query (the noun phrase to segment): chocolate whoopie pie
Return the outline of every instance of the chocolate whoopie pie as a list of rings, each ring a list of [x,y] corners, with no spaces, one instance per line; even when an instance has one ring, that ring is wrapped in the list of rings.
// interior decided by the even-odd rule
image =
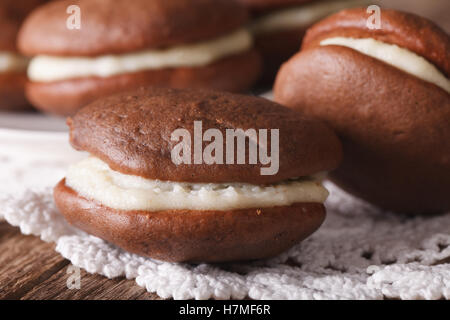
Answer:
[[[32,10],[39,5],[44,3],[44,0],[25,0],[21,1],[13,0],[2,0],[0,3],[0,110],[21,110],[31,108],[26,101],[24,93],[24,88],[26,80],[26,71],[28,59],[19,54],[16,45],[16,39],[21,23]]]
[[[250,88],[260,74],[261,64],[260,56],[253,48],[252,36],[245,27],[247,16],[246,10],[233,1],[227,0],[76,0],[63,0],[46,5],[35,12],[28,18],[20,32],[19,46],[23,54],[33,56],[28,72],[30,80],[27,86],[27,95],[32,103],[44,111],[62,115],[71,115],[83,106],[99,97],[142,85],[150,85],[176,87],[210,88],[228,91],[244,91]],[[65,12],[70,5],[78,5],[81,13],[80,29],[70,29],[65,25],[69,15]]]
[[[334,169],[339,164],[342,154],[340,143],[333,131],[321,122],[307,118],[294,111],[262,98],[210,91],[186,89],[142,88],[135,91],[121,94],[99,100],[84,108],[69,120],[71,145],[76,149],[90,153],[90,157],[71,167],[65,179],[55,187],[54,196],[57,206],[69,223],[89,233],[111,242],[128,251],[160,260],[198,262],[217,262],[258,259],[273,256],[294,245],[314,232],[325,219],[324,201],[329,193],[322,187],[318,174]],[[274,167],[266,161],[249,161],[251,152],[258,149],[260,160],[262,153],[280,161],[271,174],[263,175],[264,168]],[[183,149],[184,162],[174,162],[173,154],[182,139],[173,135],[180,130],[184,131],[183,140],[188,149]],[[239,162],[239,135],[228,135],[240,129],[246,132],[243,140],[247,147],[243,162]],[[208,152],[216,157],[214,161],[207,161]],[[213,139],[216,148],[210,150]],[[186,135],[193,139],[186,142]],[[277,131],[278,139],[272,139]],[[268,130],[264,139],[263,130]]]
[[[308,31],[303,44],[303,50],[282,67],[275,84],[275,97],[278,102],[324,120],[336,130],[343,142],[345,156],[342,166],[331,174],[332,180],[345,189],[383,208],[405,213],[431,213],[450,210],[450,36],[434,24],[419,16],[391,10],[381,10],[381,29],[370,30],[366,27],[367,15],[363,8],[343,11],[318,23]]]
[[[346,8],[363,5],[361,4],[366,2],[362,0],[239,0],[245,7],[249,9],[253,16],[253,22],[251,22],[250,27],[255,37],[255,43],[256,47],[263,57],[264,65],[264,72],[261,83],[272,83],[278,70],[282,63],[286,61],[300,49],[302,39],[308,27],[319,20],[330,14]]]

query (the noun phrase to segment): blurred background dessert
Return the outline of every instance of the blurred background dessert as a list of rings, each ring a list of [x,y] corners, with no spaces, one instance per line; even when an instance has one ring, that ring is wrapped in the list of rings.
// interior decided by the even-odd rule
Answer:
[[[319,20],[337,11],[347,8],[366,5],[367,1],[361,0],[237,0],[249,10],[252,16],[252,21],[250,24],[250,29],[254,35],[257,48],[262,55],[264,63],[264,72],[261,80],[261,84],[270,84],[273,80],[281,64],[290,58],[300,48],[302,40],[307,28]]]
[[[0,110],[20,110],[30,108],[24,96],[24,85],[26,81],[26,71],[28,59],[18,53],[16,45],[16,39],[21,23],[30,12],[37,6],[47,1],[43,0],[24,0],[20,1],[14,0],[2,0],[0,3],[0,92]]]
[[[29,82],[26,87],[26,94],[31,103],[42,111],[65,116],[72,114],[85,105],[103,96],[144,85],[183,88],[204,88],[236,92],[244,92],[250,89],[259,76],[261,66],[259,54],[253,47],[253,39],[246,27],[247,11],[236,2],[228,0],[132,0],[60,0],[48,4],[34,11],[26,20],[20,32],[18,46],[23,54],[32,57],[28,71]],[[79,29],[69,29],[66,24],[68,17],[67,8],[75,3],[81,10],[81,23]]]
[[[365,8],[344,10],[321,21],[308,30],[302,45],[302,50],[283,65],[278,74],[274,89],[275,101],[325,121],[337,132],[344,146],[344,161],[336,171],[330,173],[330,179],[343,189],[381,208],[402,213],[435,213],[448,211],[450,207],[450,126],[450,36],[433,22],[417,15],[390,9],[382,9],[381,28],[366,28],[367,13]]]
[[[204,87],[229,91],[254,92],[263,92],[269,89],[280,66],[299,50],[306,29],[325,16],[347,7],[375,4],[417,14],[430,19],[450,32],[450,2],[446,0],[435,0],[431,2],[416,0],[199,0],[148,1],[133,1],[131,6],[126,0],[126,10],[120,9],[121,0],[81,0],[71,1],[61,0],[38,9],[31,16],[23,29],[22,52],[30,58],[37,56],[29,70],[28,99],[40,110],[61,115],[71,114],[82,106],[98,97],[139,85],[158,85],[174,87]],[[16,47],[16,38],[21,22],[36,7],[49,1],[41,0],[4,0],[0,5],[0,110],[17,110],[30,107],[23,94],[26,78],[26,69],[29,59],[18,54]],[[83,29],[78,31],[66,29],[67,7],[74,4],[81,5]],[[155,68],[155,55],[140,55],[144,51],[151,51],[160,55],[163,51],[170,54],[170,63]],[[116,47],[107,48],[108,33],[115,36]],[[192,52],[193,46],[197,52],[195,62],[186,58],[186,52]],[[170,44],[159,41],[174,36],[179,38]],[[207,57],[203,64],[198,61],[199,56]],[[125,17],[126,13],[135,15],[134,19]],[[263,58],[263,73],[261,77],[261,54]],[[142,34],[129,32],[133,30],[141,30]],[[128,45],[140,41],[139,46]]]

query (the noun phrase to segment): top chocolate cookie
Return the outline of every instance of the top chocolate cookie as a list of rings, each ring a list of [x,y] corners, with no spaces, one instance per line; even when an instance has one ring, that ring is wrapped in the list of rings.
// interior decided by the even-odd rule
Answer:
[[[423,57],[432,63],[444,73],[448,78],[450,75],[450,61],[449,57],[450,47],[450,38],[445,31],[432,22],[422,17],[409,13],[386,9],[382,10],[381,21],[382,25],[380,29],[368,29],[367,24],[368,13],[365,8],[357,8],[342,11],[327,18],[316,24],[308,30],[303,42],[302,49],[320,46],[320,42],[326,38],[337,37],[370,38],[399,46],[407,49]]]
[[[196,42],[220,36],[236,29],[246,23],[247,17],[246,10],[233,1],[227,0],[151,0],[133,0],[133,5],[127,0],[62,0],[47,4],[34,12],[27,20],[21,30],[19,46],[23,53],[32,56],[38,54],[77,56],[92,56],[106,54],[115,54],[151,48],[161,48],[185,43]],[[81,10],[81,30],[71,30],[66,27],[66,22],[69,16],[66,11],[70,5],[78,5]]]
[[[342,153],[339,141],[332,130],[319,121],[310,119],[296,112],[268,100],[256,97],[208,91],[167,89],[157,88],[142,88],[136,91],[117,95],[96,101],[80,111],[68,121],[71,131],[71,143],[76,149],[86,151],[106,162],[114,170],[127,174],[168,181],[197,182],[241,182],[257,184],[268,184],[288,179],[311,175],[336,168],[341,159]],[[203,131],[210,129],[218,129],[225,138],[227,129],[255,129],[257,133],[261,129],[268,129],[267,150],[274,150],[270,138],[272,129],[279,129],[279,171],[273,175],[261,175],[260,170],[265,164],[235,164],[174,164],[170,153],[179,142],[170,140],[172,133],[178,129],[186,129],[193,138],[195,135],[194,121],[201,121]],[[261,137],[256,142],[261,148]],[[224,146],[223,150],[227,150],[223,139]]]
[[[16,38],[19,31],[20,26],[22,22],[25,18],[33,9],[39,5],[47,1],[45,0],[24,0],[20,1],[14,0],[2,0],[0,3],[0,51],[8,51],[13,52],[17,51],[16,48]]]

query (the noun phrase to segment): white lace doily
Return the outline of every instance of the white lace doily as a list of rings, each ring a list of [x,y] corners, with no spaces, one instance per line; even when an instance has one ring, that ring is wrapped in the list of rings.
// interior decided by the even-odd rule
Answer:
[[[140,285],[164,298],[187,299],[242,299],[248,297],[254,299],[377,299],[390,298],[413,299],[450,299],[450,263],[444,263],[450,256],[450,213],[437,216],[408,218],[380,211],[346,194],[331,184],[326,184],[332,194],[327,203],[328,215],[326,222],[314,235],[282,255],[268,261],[222,265],[194,265],[167,263],[144,258],[126,252],[95,237],[88,235],[69,226],[55,208],[52,201],[51,188],[64,174],[66,163],[19,161],[0,155],[0,195],[1,212],[8,223],[19,227],[22,233],[40,236],[44,241],[57,243],[56,250],[75,265],[93,273],[98,273],[110,278],[122,276],[135,280]]]

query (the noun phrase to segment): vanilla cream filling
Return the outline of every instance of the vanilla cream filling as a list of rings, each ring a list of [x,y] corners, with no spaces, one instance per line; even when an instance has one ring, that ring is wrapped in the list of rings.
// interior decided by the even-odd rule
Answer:
[[[445,77],[434,65],[422,57],[404,48],[392,44],[388,44],[371,38],[359,39],[340,37],[334,37],[321,41],[321,46],[334,45],[347,47],[384,62],[412,75],[416,76],[420,79],[434,84],[450,93],[450,80]]]
[[[15,53],[10,52],[0,51],[0,73],[15,72],[19,72],[26,71],[29,60],[27,58]]]
[[[308,178],[287,181],[267,186],[261,186],[242,183],[188,183],[151,180],[136,176],[124,174],[111,170],[107,164],[95,157],[90,157],[70,167],[66,179],[66,185],[74,190],[80,195],[88,199],[94,200],[107,207],[119,210],[129,210],[155,211],[175,209],[198,210],[229,210],[249,208],[259,208],[277,206],[286,206],[296,203],[312,202],[317,203],[322,203],[328,198],[328,191],[317,181]]]
[[[173,47],[164,49],[146,50],[129,54],[117,55],[110,55],[95,57],[75,57],[37,56],[31,60],[28,70],[28,76],[32,81],[39,82],[50,82],[77,78],[94,76],[101,77],[108,77],[120,74],[137,72],[148,70],[179,67],[199,67],[208,65],[222,58],[247,51],[253,46],[253,40],[251,34],[246,29],[241,29],[229,34],[209,41]]]
[[[290,8],[279,10],[256,19],[250,26],[251,31],[256,35],[284,30],[288,30],[301,27],[307,27],[311,25],[322,18],[327,16],[342,9],[354,7],[366,4],[368,2],[364,0],[342,0],[340,1],[330,1],[318,2]]]

